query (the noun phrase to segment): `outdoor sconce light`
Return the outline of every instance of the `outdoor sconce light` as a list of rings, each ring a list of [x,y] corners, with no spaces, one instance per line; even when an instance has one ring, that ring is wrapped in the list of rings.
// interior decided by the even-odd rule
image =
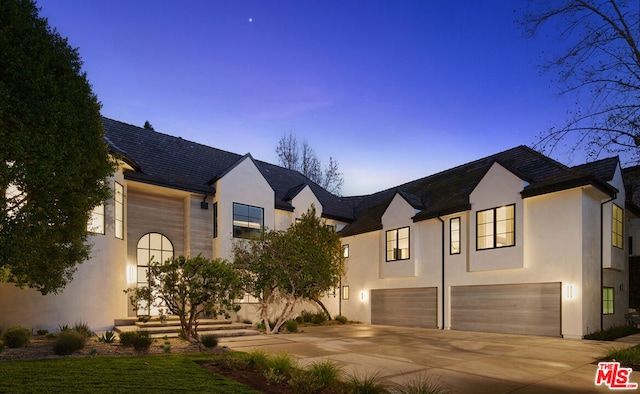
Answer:
[[[573,286],[571,285],[567,285],[565,288],[565,298],[568,299],[572,299],[573,297]]]
[[[360,300],[362,301],[366,301],[366,293],[363,289],[361,292],[360,290]]]
[[[208,202],[206,202],[207,195],[206,193],[203,199],[203,200],[200,205],[201,205],[201,209],[206,210],[208,209]]]
[[[133,284],[135,281],[135,267],[132,265],[127,265],[127,283],[129,284]]]

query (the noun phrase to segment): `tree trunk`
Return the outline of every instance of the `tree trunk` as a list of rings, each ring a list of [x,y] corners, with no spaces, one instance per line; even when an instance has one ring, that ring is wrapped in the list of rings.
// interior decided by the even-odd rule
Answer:
[[[324,312],[327,315],[328,319],[328,320],[332,320],[331,314],[330,313],[324,304],[316,297],[310,297],[310,300],[314,301]]]

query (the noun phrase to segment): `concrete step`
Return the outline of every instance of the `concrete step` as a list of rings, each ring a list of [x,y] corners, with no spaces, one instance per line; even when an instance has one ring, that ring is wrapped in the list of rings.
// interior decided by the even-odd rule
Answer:
[[[152,338],[161,338],[165,337],[172,338],[178,337],[181,328],[179,318],[173,317],[161,322],[158,320],[153,320],[146,322],[139,322],[136,318],[130,319],[118,319],[115,323],[125,323],[120,325],[116,324],[114,328],[115,332],[120,333],[128,331],[134,331],[143,330],[149,332]],[[235,323],[228,320],[206,319],[200,319],[197,332],[201,335],[206,334],[212,334],[218,337],[231,337],[253,335],[259,335],[259,332],[254,325],[245,323]]]

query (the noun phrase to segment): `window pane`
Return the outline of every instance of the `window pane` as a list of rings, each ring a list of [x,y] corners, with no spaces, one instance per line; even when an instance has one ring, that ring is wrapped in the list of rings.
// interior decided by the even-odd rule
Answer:
[[[115,185],[115,190],[114,213],[114,217],[115,237],[123,240],[124,232],[124,189],[122,185],[116,182]]]
[[[614,314],[614,288],[612,287],[603,287],[603,297],[602,295],[603,303],[603,314]]]
[[[153,233],[148,235],[150,236],[150,241],[149,248],[153,250],[161,250],[162,248],[162,235],[157,233]]]
[[[137,264],[140,265],[148,265],[150,257],[150,254],[148,249],[140,249],[140,247],[137,251]]]
[[[450,220],[450,254],[460,254],[460,218],[454,218]]]
[[[105,234],[105,209],[104,204],[100,204],[93,209],[90,215],[87,226],[87,231],[97,234]]]
[[[235,238],[247,238],[249,239],[258,237],[264,225],[264,212],[263,208],[249,206],[244,204],[234,203],[233,208],[233,233]]]
[[[623,209],[613,203],[612,208],[612,245],[619,248],[624,248],[623,239],[624,234],[623,227]]]

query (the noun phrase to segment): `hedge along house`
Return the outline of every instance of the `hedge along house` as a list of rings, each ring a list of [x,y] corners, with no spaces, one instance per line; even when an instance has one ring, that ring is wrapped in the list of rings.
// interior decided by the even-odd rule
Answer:
[[[95,211],[89,223],[93,251],[91,259],[79,266],[73,281],[60,294],[43,296],[32,290],[21,290],[10,284],[0,284],[0,325],[19,324],[29,327],[53,329],[82,319],[96,330],[111,328],[115,319],[158,311],[131,309],[123,289],[145,285],[148,260],[183,255],[230,259],[233,240],[249,236],[262,228],[286,229],[313,204],[320,215],[339,232],[343,240],[347,271],[338,294],[328,294],[323,301],[334,315],[340,313],[351,319],[369,323],[543,335],[578,337],[605,327],[624,323],[629,294],[625,229],[637,210],[625,209],[625,195],[619,162],[615,157],[570,169],[528,148],[519,147],[369,196],[337,198],[299,173],[253,159],[250,154],[242,156],[105,118],[106,139],[120,167],[111,180],[115,198]],[[256,319],[256,304],[247,296],[236,319]]]

